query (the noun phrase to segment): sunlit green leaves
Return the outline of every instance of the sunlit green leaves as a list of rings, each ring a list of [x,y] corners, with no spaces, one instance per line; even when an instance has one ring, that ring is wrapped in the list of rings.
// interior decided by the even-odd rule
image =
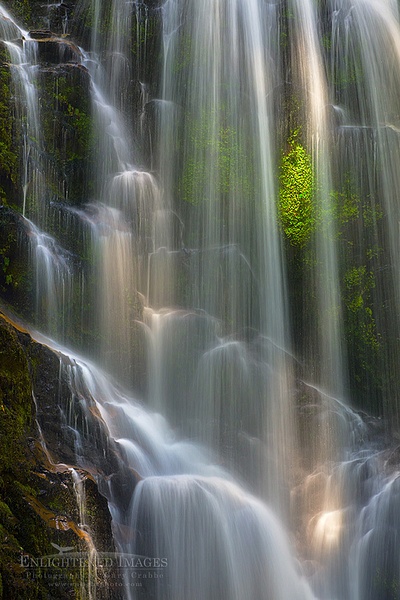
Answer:
[[[299,130],[295,130],[289,138],[289,149],[281,158],[279,181],[280,185],[279,196],[279,214],[283,230],[292,245],[302,247],[306,245],[310,238],[315,226],[315,208],[314,203],[315,181],[311,156],[299,140]]]

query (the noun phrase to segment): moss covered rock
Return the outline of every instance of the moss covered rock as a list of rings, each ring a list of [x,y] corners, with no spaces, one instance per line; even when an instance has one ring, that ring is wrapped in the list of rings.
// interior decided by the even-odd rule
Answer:
[[[96,583],[96,577],[85,569],[69,574],[57,564],[46,570],[38,566],[37,561],[44,557],[57,555],[56,547],[70,547],[81,556],[88,556],[88,548],[93,542],[98,550],[111,552],[113,547],[107,503],[99,494],[92,476],[82,470],[76,471],[85,500],[85,527],[82,523],[82,509],[79,505],[77,490],[71,477],[71,468],[58,464],[57,447],[52,436],[48,436],[48,452],[56,458],[53,463],[49,461],[49,454],[43,450],[43,442],[36,425],[36,406],[42,405],[41,411],[58,408],[53,392],[57,387],[59,401],[63,386],[58,385],[59,357],[46,347],[34,342],[26,332],[16,327],[0,314],[0,450],[2,459],[0,469],[0,599],[18,598],[22,600],[84,598],[89,584],[86,580]],[[99,582],[98,598],[110,599],[119,597]]]

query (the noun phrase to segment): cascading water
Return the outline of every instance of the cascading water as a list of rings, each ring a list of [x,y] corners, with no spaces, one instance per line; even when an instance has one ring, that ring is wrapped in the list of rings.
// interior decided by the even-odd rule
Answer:
[[[162,417],[148,412],[124,392],[117,390],[96,367],[71,356],[72,361],[67,367],[72,393],[95,400],[101,418],[107,425],[110,437],[119,449],[122,460],[119,476],[99,480],[100,489],[108,499],[113,521],[114,537],[121,555],[157,557],[166,567],[163,576],[145,575],[140,589],[132,588],[131,572],[126,577],[125,598],[157,597],[176,599],[184,598],[213,599],[221,598],[238,599],[243,597],[284,599],[288,598],[309,599],[314,598],[304,578],[300,577],[290,553],[283,529],[273,514],[260,502],[241,489],[221,467],[214,465],[210,456],[192,442],[177,441]],[[90,420],[89,405],[87,415]]]
[[[342,172],[337,173],[338,179],[346,180],[351,172],[353,180],[353,188],[360,191],[367,200],[362,216],[364,231],[357,234],[357,248],[370,270],[378,262],[377,271],[389,270],[389,275],[383,284],[380,279],[372,292],[375,305],[390,305],[392,309],[388,314],[377,315],[382,331],[399,330],[398,313],[394,306],[399,303],[398,258],[399,254],[398,215],[399,206],[396,200],[399,187],[399,175],[397,167],[399,156],[399,134],[398,125],[399,103],[398,92],[400,36],[397,6],[389,2],[383,3],[367,2],[359,3],[333,2],[332,37],[330,64],[332,81],[337,81],[338,85],[332,90],[332,101],[341,108],[341,116],[336,134],[337,138],[335,146],[338,155],[344,155]],[[386,373],[384,378],[387,383],[385,392],[396,404],[397,392],[392,386],[398,367],[398,348],[396,343],[391,345],[383,361],[378,367]],[[397,410],[392,416],[397,420]],[[375,35],[369,34],[373,28]]]
[[[321,205],[321,223],[316,232],[317,259],[318,263],[317,278],[318,300],[317,346],[316,350],[321,358],[318,377],[324,387],[339,396],[343,396],[346,383],[344,374],[340,306],[340,296],[337,253],[335,241],[335,224],[331,208],[331,200],[329,196],[333,188],[329,150],[331,146],[330,137],[329,109],[327,83],[324,76],[322,51],[318,34],[317,20],[318,16],[316,9],[312,2],[300,2],[294,1],[291,6],[294,14],[293,25],[293,64],[305,97],[306,110],[309,116],[307,125],[318,188],[318,199]]]
[[[273,121],[275,97],[273,91],[280,81],[280,65],[276,34],[278,23],[278,7],[257,2],[182,2],[171,0],[163,6],[164,39],[163,100],[161,107],[160,174],[167,202],[177,195],[195,207],[188,221],[185,237],[189,246],[178,270],[178,277],[186,276],[188,280],[184,301],[189,307],[206,312],[208,319],[218,319],[220,340],[204,337],[203,353],[210,346],[206,359],[183,368],[183,372],[208,369],[197,376],[201,383],[194,391],[184,387],[185,402],[195,394],[197,408],[193,411],[206,429],[213,422],[215,445],[221,448],[240,434],[259,439],[257,477],[277,506],[282,507],[284,492],[281,479],[285,480],[294,445],[288,389],[291,385],[291,363],[282,349],[288,349],[288,315],[284,297],[285,275],[274,201],[275,195]],[[246,340],[247,336],[271,341],[265,355],[258,361],[255,388],[264,380],[254,399],[256,420],[248,419],[244,379],[255,371]],[[184,332],[185,322],[190,328],[193,317],[175,315],[167,324],[170,334],[166,347],[176,338],[173,322]],[[176,369],[182,368],[182,357],[176,353]],[[174,161],[169,160],[169,148],[177,149]],[[221,392],[217,391],[218,379],[224,382]],[[238,423],[243,423],[244,431],[237,431]],[[168,391],[168,381],[160,387]],[[208,326],[206,318],[197,321]],[[191,340],[191,329],[185,335]]]
[[[65,182],[57,180],[45,146],[42,131],[42,118],[39,98],[40,82],[40,73],[38,51],[38,42],[27,32],[18,27],[5,10],[2,14],[2,37],[10,57],[10,69],[16,96],[20,99],[16,106],[19,125],[22,137],[22,167],[21,190],[23,195],[22,204],[22,213],[30,249],[30,258],[34,274],[36,323],[41,326],[46,333],[52,334],[59,340],[67,339],[71,321],[68,316],[73,294],[72,255],[61,247],[50,233],[46,233],[53,200],[67,193],[64,189]],[[60,58],[65,48],[60,48]],[[17,43],[22,38],[22,44]]]
[[[56,349],[70,358],[62,366],[73,400],[63,419],[74,437],[76,468],[88,468],[84,439],[102,423],[119,468],[111,475],[95,472],[99,489],[108,500],[115,543],[121,556],[150,556],[164,567],[162,577],[145,577],[137,588],[125,572],[123,597],[174,600],[387,600],[399,597],[400,566],[396,552],[399,537],[397,456],[378,421],[359,414],[347,405],[356,386],[351,357],[364,344],[359,366],[372,379],[374,356],[378,356],[385,381],[379,393],[393,406],[385,413],[397,416],[394,393],[398,372],[398,197],[400,28],[396,3],[383,0],[331,0],[320,6],[306,0],[275,4],[258,0],[167,0],[155,11],[162,20],[163,59],[160,84],[152,87],[143,80],[150,9],[143,2],[82,2],[92,15],[89,53],[67,44],[70,60],[54,84],[57,102],[80,128],[85,121],[66,97],[65,74],[76,68],[89,83],[93,144],[89,189],[79,207],[69,206],[70,178],[58,182],[43,124],[46,120],[41,98],[47,85],[41,81],[40,38],[20,29],[1,6],[0,31],[8,49],[23,132],[22,214],[35,268],[37,326],[56,340],[84,346],[74,334],[77,302],[80,327],[85,325],[85,303],[91,303],[92,343],[85,348],[107,373],[67,349]],[[289,160],[293,179],[303,182],[289,228],[281,205]],[[299,216],[309,180],[313,189],[309,229]],[[85,520],[84,498],[79,474],[72,470],[81,518]],[[81,593],[96,597],[95,570],[90,585]],[[304,284],[299,294],[288,273]],[[130,82],[136,68],[137,101]],[[122,382],[122,389],[111,383],[110,375]],[[389,341],[379,354],[384,334]],[[297,183],[289,180],[294,198]]]

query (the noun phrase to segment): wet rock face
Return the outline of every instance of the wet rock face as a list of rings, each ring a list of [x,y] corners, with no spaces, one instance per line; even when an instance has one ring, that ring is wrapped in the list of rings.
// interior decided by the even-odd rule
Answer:
[[[89,537],[99,552],[114,552],[111,532],[110,517],[106,500],[99,493],[93,477],[82,469],[77,471],[85,497],[86,509],[86,522],[82,524],[76,487],[71,477],[71,470],[65,466],[51,464],[43,450],[43,441],[35,424],[38,417],[49,453],[55,461],[73,459],[72,452],[62,440],[65,432],[62,421],[55,423],[57,413],[63,405],[63,396],[68,394],[68,387],[60,376],[60,358],[48,348],[35,342],[25,331],[17,329],[0,314],[0,475],[0,535],[2,542],[0,550],[0,597],[30,600],[54,596],[51,591],[51,578],[37,580],[34,587],[20,561],[56,554],[54,547],[69,547],[80,553],[87,553]],[[114,462],[109,452],[96,459],[93,439],[85,441],[93,469],[113,470]],[[57,596],[59,600],[75,597],[74,585],[65,580],[57,589]],[[96,598],[111,600],[119,596],[101,588]],[[62,572],[54,569],[52,576],[62,579]],[[101,436],[99,424],[97,436]]]
[[[94,475],[98,474],[108,476],[117,471],[119,467],[117,449],[109,442],[103,422],[93,401],[74,385],[70,370],[78,368],[70,359],[33,340],[27,332],[15,329],[0,313],[0,409],[9,406],[14,414],[19,405],[22,413],[17,415],[16,422],[19,426],[19,435],[24,434],[28,428],[35,431],[34,418],[39,425],[42,436],[41,440],[46,446],[53,463],[85,468]],[[85,466],[80,460],[84,455]]]
[[[78,52],[74,46],[61,42],[46,41],[39,43],[39,49],[43,47],[43,51],[39,50],[39,56],[48,60],[42,66],[39,77],[40,103],[42,107],[42,124],[43,146],[42,150],[44,162],[48,164],[47,175],[50,180],[47,188],[53,191],[53,198],[48,197],[49,202],[64,203],[71,205],[76,205],[86,201],[89,193],[90,181],[89,175],[93,151],[96,141],[96,136],[91,127],[90,77],[87,71],[78,61]],[[63,55],[65,59],[72,58],[78,62],[59,61]]]
[[[0,203],[4,205],[0,212],[0,297],[14,308],[19,315],[42,331],[55,331],[54,322],[47,328],[48,301],[37,284],[44,269],[38,267],[34,255],[39,245],[21,217],[21,213],[61,246],[56,258],[68,265],[68,273],[73,273],[73,283],[66,302],[57,302],[60,323],[69,318],[75,325],[63,342],[94,356],[98,345],[108,343],[98,339],[96,314],[96,263],[90,240],[91,232],[88,220],[82,220],[79,215],[82,205],[98,199],[99,193],[94,164],[103,158],[95,154],[99,144],[98,127],[94,126],[91,76],[84,65],[78,44],[88,48],[90,36],[84,45],[83,29],[90,34],[92,19],[89,2],[46,3],[41,0],[10,0],[4,4],[29,33],[19,40],[21,48],[31,44],[37,46],[38,69],[34,69],[37,106],[33,112],[41,118],[37,135],[27,135],[28,108],[27,95],[16,75],[21,69],[10,68],[10,58],[7,47],[0,45]],[[132,3],[132,30],[129,35],[132,48],[132,79],[127,86],[127,109],[133,109],[132,127],[139,127],[143,101],[140,81],[144,81],[150,97],[156,93],[161,24],[159,1]],[[145,393],[146,354],[143,330],[134,322],[143,318],[139,295],[135,293],[132,303],[133,368],[120,374],[123,382],[141,394]],[[69,18],[66,36],[61,21],[57,25],[49,16],[54,11]],[[106,46],[110,31],[103,31],[101,38]],[[89,293],[81,294],[81,280]],[[103,3],[105,12],[110,9],[110,3]],[[153,118],[148,116],[145,122],[149,124]]]
[[[29,320],[33,319],[33,302],[32,295],[33,283],[32,278],[33,274],[30,268],[30,263],[28,237],[28,233],[23,219],[18,213],[9,208],[4,206],[0,206],[0,297],[9,304],[13,306],[15,310]]]
[[[15,202],[19,194],[18,178],[19,160],[18,162],[19,154],[18,150],[19,142],[19,137],[17,131],[18,127],[14,118],[15,110],[15,105],[12,91],[11,76],[9,65],[10,58],[8,49],[4,43],[0,41],[0,137],[1,141],[0,152],[0,204],[8,204],[11,198]]]
[[[34,30],[29,32],[29,37],[30,37],[35,40],[47,40],[55,36],[50,30]]]
[[[67,28],[68,24],[72,19],[77,4],[77,0],[66,0],[59,2],[45,2],[42,0],[4,0],[3,4],[19,22],[25,27],[30,27],[40,29],[48,29],[61,34]]]
[[[53,463],[61,463],[82,468],[93,474],[109,475],[118,469],[118,463],[115,451],[110,445],[101,420],[95,406],[91,404],[90,399],[79,397],[77,390],[71,388],[70,368],[77,368],[69,359],[62,355],[58,355],[47,347],[32,341],[29,335],[19,332],[18,337],[28,356],[31,367],[32,384],[36,407],[36,418]]]
[[[21,168],[22,149],[27,142],[23,123],[26,118],[26,97],[10,65],[10,56],[6,46],[0,43],[0,135],[2,142],[0,149],[0,204],[16,208],[22,213],[24,206],[29,219],[42,210],[44,205],[56,202],[76,205],[88,200],[92,184],[90,176],[93,155],[97,139],[92,127],[91,79],[87,70],[81,63],[82,55],[78,47],[69,40],[56,37],[52,32],[45,30],[31,32],[34,40],[25,40],[25,45],[36,44],[39,67],[36,80],[41,128],[39,140],[28,139],[29,152],[41,173],[43,192],[36,198],[31,174],[24,189]]]
[[[55,34],[48,30],[38,30],[34,31],[30,31],[29,35],[33,42],[28,40],[24,43],[36,43],[37,45],[38,59],[40,63],[60,64],[67,63],[79,63],[81,59],[81,53],[78,47],[67,39],[59,38]]]

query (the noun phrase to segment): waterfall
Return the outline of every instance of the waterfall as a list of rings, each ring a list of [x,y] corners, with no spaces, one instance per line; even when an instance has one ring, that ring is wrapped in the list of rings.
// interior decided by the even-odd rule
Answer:
[[[169,0],[158,2],[85,0],[77,6],[75,20],[63,19],[63,34],[71,26],[71,38],[22,29],[0,4],[0,33],[9,62],[20,164],[17,208],[11,207],[22,225],[20,243],[28,245],[31,275],[26,314],[36,337],[60,354],[62,378],[70,392],[70,404],[59,411],[74,460],[65,467],[72,476],[81,525],[87,527],[82,471],[89,470],[108,503],[118,560],[125,561],[119,583],[124,599],[193,600],[388,600],[399,596],[398,448],[399,318],[399,207],[400,24],[397,4],[389,0],[270,1],[258,0]],[[81,596],[95,599],[101,574],[93,541],[88,533],[89,580],[82,583]],[[85,50],[71,41],[82,27]],[[113,457],[109,471],[101,467],[108,455]],[[97,457],[87,455],[90,439]]]
[[[288,597],[312,600],[313,596],[305,579],[299,575],[296,564],[291,556],[286,536],[279,521],[264,504],[243,490],[224,469],[213,463],[212,457],[199,445],[177,439],[162,416],[149,412],[129,395],[115,387],[98,368],[76,356],[70,355],[68,369],[72,393],[93,400],[102,419],[107,426],[110,438],[119,450],[121,463],[119,477],[98,477],[99,488],[109,501],[114,535],[118,550],[124,556],[145,556],[164,561],[166,567],[162,577],[145,576],[144,586],[138,591],[130,585],[132,573],[126,573],[126,598],[152,597],[185,598],[189,594],[193,599],[220,598],[242,598],[244,593],[253,598],[275,598],[283,600]],[[82,405],[90,422],[93,411],[87,402]],[[120,490],[122,485],[125,490],[135,491],[131,497]]]
[[[361,251],[366,254],[368,245],[375,248],[381,269],[389,268],[390,274],[385,284],[379,282],[374,293],[374,301],[378,303],[399,303],[398,263],[399,249],[397,191],[399,187],[399,174],[396,166],[399,158],[399,133],[397,122],[399,100],[397,92],[399,72],[398,67],[400,56],[400,33],[397,7],[389,2],[365,2],[359,3],[333,2],[332,38],[331,57],[332,80],[343,80],[332,92],[332,101],[343,107],[343,116],[337,134],[337,152],[339,156],[345,154],[348,166],[354,174],[358,188],[365,191],[372,222],[370,229],[358,243]],[[398,349],[393,345],[380,368],[396,374],[398,361]],[[391,329],[397,332],[399,327],[397,310],[391,310],[389,315],[381,316],[386,322],[381,324],[384,331]],[[398,396],[389,383],[386,392],[393,399]],[[364,73],[361,78],[354,77],[357,71]],[[351,157],[347,150],[352,148],[354,152]],[[384,378],[389,381],[392,375]]]
[[[259,438],[260,448],[257,469],[267,495],[281,508],[285,504],[281,478],[285,480],[295,444],[288,390],[291,385],[291,364],[282,348],[290,350],[288,314],[285,298],[285,274],[274,201],[276,192],[273,173],[276,162],[274,147],[274,90],[281,78],[277,43],[278,15],[276,6],[256,2],[185,2],[170,0],[163,7],[164,37],[163,93],[160,123],[160,175],[167,203],[177,195],[194,206],[185,237],[191,242],[185,275],[189,278],[188,305],[219,321],[226,346],[218,339],[214,352],[208,352],[207,363],[215,359],[213,378],[227,381],[221,394],[207,384],[208,372],[201,383],[205,395],[196,394],[196,405],[212,407],[206,421],[216,421],[215,432],[221,446],[226,444],[222,428],[230,427],[224,416],[231,412],[235,426],[227,435],[232,439],[240,433],[234,430],[245,412],[245,394],[238,393],[238,406],[229,393],[230,386],[240,390],[243,373],[252,369],[250,357],[243,340],[241,361],[248,364],[237,370],[227,354],[236,347],[229,338],[243,335],[244,329],[253,328],[255,336],[271,340],[267,357],[263,357],[258,365],[264,385],[262,393],[255,393],[255,406],[259,402],[256,419],[243,434]],[[170,149],[180,148],[173,161],[168,160]],[[168,324],[182,326],[176,317]],[[218,360],[222,351],[227,355],[226,361]]]
[[[335,223],[330,209],[331,201],[330,194],[333,187],[329,150],[331,146],[328,91],[328,86],[325,78],[322,51],[318,35],[317,12],[312,2],[298,2],[293,3],[294,20],[293,31],[294,44],[293,51],[293,62],[299,78],[299,84],[304,91],[306,108],[309,115],[308,132],[315,167],[322,222],[316,233],[317,260],[320,264],[317,275],[318,301],[317,350],[321,358],[320,371],[319,375],[322,385],[339,396],[343,396],[346,386],[343,362],[342,321],[340,311],[338,265],[337,251],[335,243]]]

